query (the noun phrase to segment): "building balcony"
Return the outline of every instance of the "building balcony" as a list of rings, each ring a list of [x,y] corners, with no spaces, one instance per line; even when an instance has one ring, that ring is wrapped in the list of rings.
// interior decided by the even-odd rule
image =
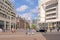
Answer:
[[[56,18],[56,15],[52,16],[49,16],[45,18],[47,19],[52,18]]]
[[[55,9],[58,7],[56,6],[54,7],[53,7],[46,9],[46,11],[50,10]]]
[[[47,12],[46,15],[50,14],[57,13],[57,11],[50,11],[52,12]]]

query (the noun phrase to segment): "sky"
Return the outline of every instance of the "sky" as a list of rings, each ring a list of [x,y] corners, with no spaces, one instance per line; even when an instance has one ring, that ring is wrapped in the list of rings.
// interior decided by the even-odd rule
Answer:
[[[37,18],[38,10],[38,0],[9,0],[13,3],[15,11],[17,15],[21,16],[21,17],[26,19],[27,20],[36,19]]]

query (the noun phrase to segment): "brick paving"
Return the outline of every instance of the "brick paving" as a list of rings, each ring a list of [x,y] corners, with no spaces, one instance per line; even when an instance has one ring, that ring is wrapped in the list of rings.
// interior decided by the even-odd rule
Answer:
[[[47,40],[41,35],[43,34],[37,33],[36,33],[33,35],[26,35],[25,32],[17,32],[13,33],[9,32],[1,32],[0,35],[0,40]]]

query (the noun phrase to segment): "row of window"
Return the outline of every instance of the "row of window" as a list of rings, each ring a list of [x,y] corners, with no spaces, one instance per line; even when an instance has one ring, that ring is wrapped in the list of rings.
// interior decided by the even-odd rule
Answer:
[[[51,4],[46,7],[46,9],[54,7],[58,5],[58,1],[57,3]]]
[[[11,16],[15,17],[16,16],[15,13],[11,12],[12,15]]]
[[[13,7],[8,7],[8,6],[1,2],[0,3],[0,7],[4,9],[9,12],[14,10],[11,8]],[[11,13],[14,14],[15,16],[15,13]]]
[[[9,13],[10,13],[14,15],[11,15],[15,17],[15,13],[11,12],[9,11],[11,10],[9,10],[2,5],[0,3],[0,9],[1,7],[0,11],[3,7],[4,11],[3,9],[2,11],[8,14]],[[9,15],[10,15],[11,14],[9,14]]]
[[[11,3],[10,4],[9,0],[1,0],[7,4],[13,9]]]
[[[1,5],[5,5],[3,6],[12,11],[12,9],[6,5],[4,4],[6,3],[0,2]]]
[[[0,12],[0,15],[1,17],[10,19],[10,17],[11,16],[7,16],[7,15]],[[14,15],[11,19],[15,19],[15,17]],[[2,10],[4,13],[5,11]],[[1,8],[0,10],[1,11]]]
[[[1,11],[9,15],[12,15],[10,13],[5,10],[1,8],[0,11]]]
[[[7,16],[7,15],[0,12],[0,17],[1,17],[5,18],[10,19],[10,16]]]
[[[13,11],[12,7],[9,7],[11,4],[7,6],[6,4],[10,4],[7,2],[8,0],[6,1],[6,0],[2,0],[2,1],[0,1],[0,11],[1,11],[8,14],[9,15],[13,17],[11,19],[15,19],[15,17],[16,16],[15,13]],[[2,14],[0,13],[2,15],[3,18],[5,16],[5,19],[7,15],[4,14],[2,13]],[[3,2],[5,2],[4,4]],[[2,1],[4,1],[2,2]],[[7,3],[5,4],[5,3]],[[10,13],[12,13],[10,14]],[[8,17],[10,19],[10,18]],[[12,11],[12,12],[11,11]]]
[[[56,17],[51,17],[53,18],[46,18],[46,20],[49,20],[56,19]]]
[[[53,9],[47,10],[45,11],[47,12],[56,11],[56,8]]]
[[[52,14],[47,14],[46,17],[51,16],[53,16],[57,14],[55,13],[50,13]]]
[[[11,17],[11,20],[15,20],[15,17]]]
[[[9,10],[1,4],[0,5],[1,10],[0,8],[0,10],[4,11],[6,13],[11,11]],[[2,10],[3,9],[5,10]]]
[[[0,12],[0,17],[1,17],[5,18],[10,19],[10,16],[7,16],[7,15]],[[15,17],[11,17],[12,20],[15,20]]]

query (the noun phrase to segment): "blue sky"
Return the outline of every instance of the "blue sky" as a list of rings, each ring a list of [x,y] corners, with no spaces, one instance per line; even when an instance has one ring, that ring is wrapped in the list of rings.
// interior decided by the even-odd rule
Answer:
[[[14,8],[15,10],[17,15],[21,16],[23,18],[28,19],[26,20],[35,19],[37,16],[38,11],[37,13],[38,7],[38,0],[11,0],[12,4],[13,2]]]

